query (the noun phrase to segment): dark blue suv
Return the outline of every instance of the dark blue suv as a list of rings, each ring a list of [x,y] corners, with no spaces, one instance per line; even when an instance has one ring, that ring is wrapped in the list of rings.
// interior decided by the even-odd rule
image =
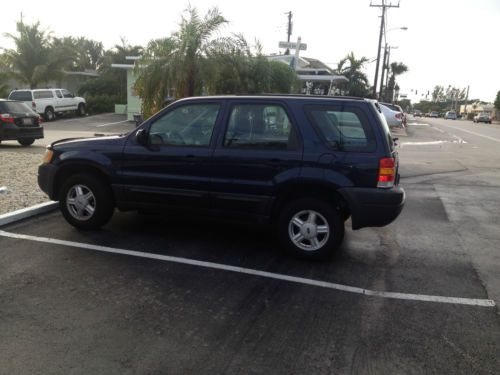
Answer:
[[[376,102],[357,98],[296,96],[221,96],[189,98],[177,101],[150,118],[130,134],[102,138],[61,140],[50,145],[39,171],[38,181],[41,188],[51,199],[60,201],[60,208],[67,221],[77,228],[86,229],[98,228],[108,222],[115,209],[168,212],[181,211],[188,214],[211,215],[233,220],[250,220],[272,224],[283,246],[295,254],[315,258],[331,254],[342,243],[345,222],[350,216],[353,229],[387,225],[398,216],[404,206],[405,192],[398,185],[398,159],[389,129]]]

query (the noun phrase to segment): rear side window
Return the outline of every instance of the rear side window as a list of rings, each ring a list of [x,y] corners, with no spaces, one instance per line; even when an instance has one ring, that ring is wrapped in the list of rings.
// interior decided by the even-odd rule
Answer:
[[[53,94],[52,91],[48,90],[43,90],[41,91],[34,91],[33,93],[34,99],[44,99],[53,98]]]
[[[341,105],[310,105],[305,108],[308,117],[319,134],[331,147],[342,151],[373,152],[376,148],[376,142],[373,130],[366,116],[360,109]]]
[[[231,109],[231,113],[224,141],[224,146],[230,148],[289,150],[294,150],[298,148],[299,144],[297,134],[285,110],[280,105],[268,104],[236,104]]]
[[[14,91],[9,95],[9,99],[13,100],[24,101],[32,101],[32,98],[31,91]]]

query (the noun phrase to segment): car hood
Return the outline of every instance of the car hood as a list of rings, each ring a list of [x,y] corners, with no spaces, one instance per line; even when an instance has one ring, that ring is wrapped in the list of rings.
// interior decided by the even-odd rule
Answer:
[[[104,136],[81,138],[71,138],[63,139],[56,141],[52,143],[47,147],[50,149],[58,150],[71,149],[98,149],[104,147],[115,146],[119,146],[124,144],[126,139],[126,135],[112,135],[108,136]]]

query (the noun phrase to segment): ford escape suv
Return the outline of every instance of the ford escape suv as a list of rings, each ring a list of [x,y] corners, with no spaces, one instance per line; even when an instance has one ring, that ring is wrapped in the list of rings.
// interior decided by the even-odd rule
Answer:
[[[330,254],[341,245],[344,233],[344,222],[351,217],[352,229],[390,224],[400,213],[406,200],[404,190],[398,186],[398,156],[388,127],[377,103],[359,97],[265,96],[228,96],[188,98],[177,101],[153,116],[129,134],[97,138],[60,140],[49,145],[38,175],[39,186],[51,199],[59,201],[62,214],[69,223],[80,229],[95,229],[107,223],[116,208],[122,211],[131,210],[170,212],[179,211],[195,215],[212,215],[237,220],[249,220],[272,224],[283,247],[295,254],[311,258],[320,258]]]

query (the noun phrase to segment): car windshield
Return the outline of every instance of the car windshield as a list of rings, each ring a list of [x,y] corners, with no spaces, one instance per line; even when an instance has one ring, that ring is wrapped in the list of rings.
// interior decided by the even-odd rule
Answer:
[[[34,115],[35,114],[28,106],[23,103],[19,102],[11,102],[5,101],[7,102],[0,102],[0,113],[24,114]]]

